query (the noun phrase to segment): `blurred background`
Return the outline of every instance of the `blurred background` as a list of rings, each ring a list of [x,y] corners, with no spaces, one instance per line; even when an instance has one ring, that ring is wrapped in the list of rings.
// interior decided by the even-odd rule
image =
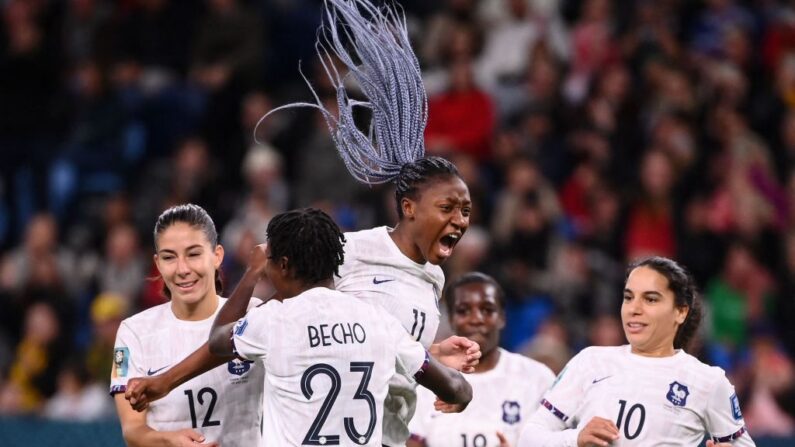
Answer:
[[[471,227],[444,268],[448,279],[476,269],[495,276],[508,292],[508,322],[503,345],[548,364],[556,373],[582,346],[624,344],[618,313],[625,264],[649,253],[673,257],[691,269],[699,283],[708,312],[693,355],[725,369],[738,392],[748,427],[761,446],[795,445],[795,21],[795,1],[761,0],[401,0],[428,90],[430,114],[426,135],[427,153],[448,156],[460,169],[475,202]],[[312,99],[298,66],[331,108],[336,102],[313,51],[322,5],[321,0],[0,0],[0,445],[123,445],[108,388],[114,334],[122,318],[164,301],[152,262],[154,221],[163,208],[188,201],[202,205],[214,218],[226,251],[224,282],[234,285],[244,269],[251,245],[262,242],[269,217],[288,208],[313,205],[327,210],[346,231],[396,222],[390,186],[366,188],[351,179],[337,155],[323,119],[311,108],[279,112],[255,127],[262,114],[286,102]]]

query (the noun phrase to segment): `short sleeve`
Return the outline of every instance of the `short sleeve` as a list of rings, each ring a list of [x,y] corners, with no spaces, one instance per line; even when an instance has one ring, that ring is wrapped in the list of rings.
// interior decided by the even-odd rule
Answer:
[[[749,438],[745,428],[745,424],[741,410],[739,401],[734,388],[725,375],[721,375],[710,397],[707,409],[706,420],[707,428],[714,441],[719,442],[732,442],[742,437]]]
[[[272,300],[262,305],[250,309],[249,312],[234,325],[231,336],[235,352],[240,357],[245,360],[256,360],[261,359],[266,362],[269,351],[271,334],[274,329],[274,324],[272,323],[274,312],[274,308],[281,304],[279,301]]]
[[[126,391],[127,383],[130,378],[145,376],[145,373],[141,366],[143,359],[143,353],[139,338],[131,329],[125,321],[119,327],[114,345],[111,375],[110,394],[122,393]]]
[[[555,379],[548,390],[543,396],[540,402],[541,406],[570,427],[573,423],[570,419],[572,415],[580,405],[584,394],[583,367],[585,352],[583,351],[570,360],[566,366]]]
[[[397,340],[396,372],[401,375],[405,376],[413,381],[415,374],[421,370],[425,363],[427,354],[425,348],[420,343],[410,336],[399,322],[399,321],[390,315],[385,319],[388,321],[389,335],[392,339]]]

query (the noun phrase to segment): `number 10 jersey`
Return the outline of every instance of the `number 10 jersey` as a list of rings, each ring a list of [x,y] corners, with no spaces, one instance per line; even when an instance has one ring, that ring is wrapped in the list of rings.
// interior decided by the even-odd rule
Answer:
[[[682,350],[669,357],[655,358],[633,354],[629,345],[617,347],[587,347],[571,360],[541,401],[541,405],[531,417],[521,436],[520,446],[561,446],[576,445],[577,432],[594,417],[600,417],[613,421],[619,429],[619,438],[611,446],[698,446],[705,435],[718,442],[728,442],[740,446],[754,446],[745,428],[740,406],[733,387],[721,369],[707,365]],[[550,433],[558,442],[547,440],[545,427],[554,430],[577,429],[566,432]]]

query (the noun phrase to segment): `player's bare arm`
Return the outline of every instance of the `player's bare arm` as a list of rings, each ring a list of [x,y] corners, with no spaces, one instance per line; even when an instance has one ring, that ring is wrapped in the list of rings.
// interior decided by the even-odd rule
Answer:
[[[244,316],[255,287],[261,276],[267,258],[264,244],[256,247],[252,252],[249,267],[231,295],[220,311],[213,324],[210,335],[210,340],[165,373],[148,378],[131,379],[128,383],[125,397],[136,411],[143,411],[152,402],[161,398],[183,383],[228,361],[234,357],[230,336],[234,322]]]
[[[209,350],[213,355],[222,357],[226,360],[235,355],[231,339],[232,329],[235,323],[246,314],[247,309],[257,283],[263,277],[268,258],[266,252],[266,244],[256,245],[251,252],[247,269],[234,291],[217,315],[212,327],[209,340]]]
[[[457,336],[451,336],[439,343],[431,345],[428,351],[434,358],[446,366],[465,373],[471,373],[479,362],[481,355],[481,350],[479,344],[465,337]]]
[[[457,405],[458,411],[463,411],[472,399],[472,388],[460,372],[446,366],[429,356],[427,367],[415,376],[418,383],[436,394],[440,399],[449,404]]]
[[[122,434],[126,444],[130,447],[184,447],[219,446],[216,442],[204,444],[205,438],[201,433],[191,429],[186,429],[175,431],[156,431],[146,423],[146,412],[134,412],[120,394],[116,394],[114,398],[120,419]]]

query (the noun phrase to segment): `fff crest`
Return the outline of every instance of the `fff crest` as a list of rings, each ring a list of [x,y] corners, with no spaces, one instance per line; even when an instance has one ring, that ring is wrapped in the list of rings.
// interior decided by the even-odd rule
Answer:
[[[687,386],[675,381],[669,385],[669,389],[666,398],[675,406],[684,407],[686,404],[687,398],[689,395],[689,391]]]

